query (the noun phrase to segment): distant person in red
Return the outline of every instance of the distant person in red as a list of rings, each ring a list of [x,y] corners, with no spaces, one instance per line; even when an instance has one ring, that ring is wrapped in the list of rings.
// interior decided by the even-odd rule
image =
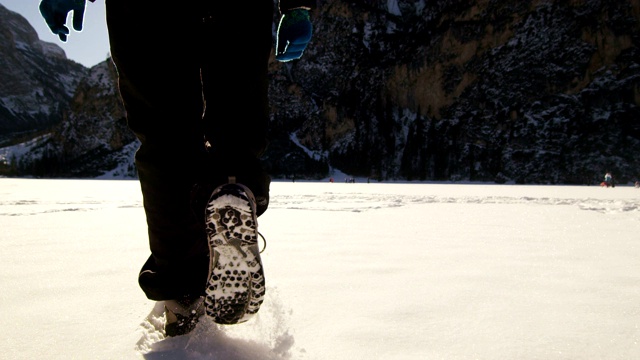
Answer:
[[[615,187],[614,180],[612,175],[610,172],[606,172],[605,176],[604,177],[603,186],[610,187]]]
[[[267,147],[268,103],[268,83],[267,68],[273,43],[272,28],[274,5],[273,0],[253,0],[246,3],[198,0],[180,4],[138,0],[106,0],[106,22],[108,27],[112,59],[118,71],[120,95],[126,110],[128,125],[142,143],[135,156],[147,221],[151,254],[139,273],[139,283],[148,298],[166,303],[167,335],[178,335],[191,331],[206,305],[207,316],[217,300],[204,292],[219,285],[211,269],[221,255],[212,248],[205,224],[205,209],[214,189],[229,185],[224,191],[247,200],[254,219],[268,209],[270,177],[263,169],[259,159]],[[283,62],[300,58],[312,36],[310,10],[315,7],[315,0],[280,0],[278,6],[280,16],[276,44],[276,59]],[[70,34],[66,24],[68,13],[73,13],[72,26],[77,31],[82,30],[86,0],[41,0],[40,11],[51,31],[65,42]],[[238,243],[240,253],[257,253],[253,266],[262,277],[262,266],[256,244]],[[257,222],[252,221],[250,229],[257,234]]]

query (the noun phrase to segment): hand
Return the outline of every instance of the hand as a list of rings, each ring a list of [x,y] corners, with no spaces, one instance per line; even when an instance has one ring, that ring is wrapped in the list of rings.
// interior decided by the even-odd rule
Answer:
[[[69,29],[65,26],[68,13],[73,11],[73,28],[77,31],[81,31],[83,26],[83,22],[86,0],[42,0],[39,7],[40,12],[49,27],[54,34],[58,35],[62,42],[66,42]],[[91,0],[89,1],[93,2],[96,0]]]
[[[294,9],[282,15],[278,28],[277,34],[276,51],[276,58],[278,61],[285,62],[300,58],[312,37],[312,26],[308,10],[304,9]]]

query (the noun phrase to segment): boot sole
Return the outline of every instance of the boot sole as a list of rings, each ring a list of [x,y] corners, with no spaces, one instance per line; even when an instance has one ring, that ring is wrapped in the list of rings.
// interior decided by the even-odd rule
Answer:
[[[258,238],[256,208],[255,201],[251,192],[248,188],[240,184],[231,183],[220,186],[214,190],[209,200],[205,213],[206,228],[210,253],[210,267],[207,287],[205,293],[205,312],[215,322],[221,324],[235,324],[245,322],[257,313],[265,297],[265,280],[257,242]]]

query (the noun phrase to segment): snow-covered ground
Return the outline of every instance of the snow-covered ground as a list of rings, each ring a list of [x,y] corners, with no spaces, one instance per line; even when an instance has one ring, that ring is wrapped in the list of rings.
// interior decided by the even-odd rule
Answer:
[[[269,241],[263,256],[268,296],[258,316],[242,325],[218,326],[204,319],[190,335],[165,340],[155,328],[162,323],[161,305],[147,300],[137,285],[137,271],[148,255],[145,220],[137,180],[56,180],[0,179],[0,298],[3,317],[0,329],[0,359],[521,359],[640,359],[640,188],[620,187],[483,185],[273,182],[271,207],[259,220],[260,230]]]

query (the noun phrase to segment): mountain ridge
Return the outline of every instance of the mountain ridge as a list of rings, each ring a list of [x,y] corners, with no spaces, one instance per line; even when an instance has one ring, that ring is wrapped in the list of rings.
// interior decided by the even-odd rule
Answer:
[[[598,183],[603,173],[612,170],[620,182],[632,182],[640,178],[640,89],[640,1],[522,1],[515,4],[508,1],[386,1],[355,0],[349,3],[325,0],[313,14],[315,34],[302,59],[287,64],[270,61],[270,146],[263,160],[274,177],[325,178],[338,169],[347,174],[381,180],[488,181],[500,182],[589,184]],[[114,68],[107,77],[113,85],[100,85],[93,91],[85,80],[95,69],[79,69],[71,67],[46,70],[48,80],[56,72],[74,79],[60,98],[48,98],[50,124],[55,123],[45,157],[42,144],[21,159],[21,172],[38,176],[95,176],[125,168],[127,176],[136,176],[129,159],[136,140],[126,131],[122,108],[117,103]],[[0,131],[4,114],[26,114],[6,107],[0,103]],[[45,166],[53,160],[66,166]],[[110,61],[97,65],[108,71]],[[0,87],[0,101],[8,96]],[[28,52],[15,49],[17,56]]]

